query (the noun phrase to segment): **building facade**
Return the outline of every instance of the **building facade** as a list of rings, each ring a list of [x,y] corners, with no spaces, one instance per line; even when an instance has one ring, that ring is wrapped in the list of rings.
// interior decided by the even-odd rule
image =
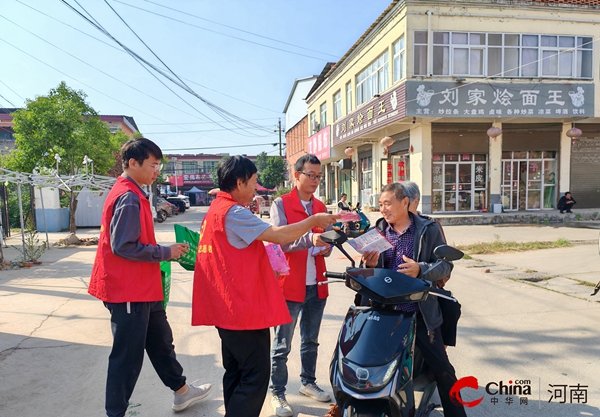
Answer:
[[[422,196],[420,209],[426,213],[449,213],[499,210],[512,211],[554,209],[560,196],[569,189],[576,198],[580,207],[600,207],[600,188],[596,179],[600,176],[600,112],[595,104],[599,98],[599,49],[594,41],[600,37],[600,1],[454,1],[395,0],[331,70],[321,85],[307,98],[309,118],[321,124],[325,119],[330,127],[330,157],[323,161],[330,172],[326,179],[327,199],[335,200],[341,191],[344,178],[349,178],[354,202],[376,206],[382,186],[393,181],[413,180],[420,185]],[[348,154],[353,159],[337,166]],[[574,126],[583,133],[577,138]]]

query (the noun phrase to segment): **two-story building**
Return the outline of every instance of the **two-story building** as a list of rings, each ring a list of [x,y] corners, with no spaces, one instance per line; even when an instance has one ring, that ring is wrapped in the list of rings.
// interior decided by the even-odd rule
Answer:
[[[503,209],[507,211],[554,209],[561,194],[569,190],[576,196],[579,207],[600,207],[600,111],[595,104],[599,98],[599,49],[595,41],[600,38],[600,0],[510,1],[458,0],[454,1],[394,0],[329,72],[326,79],[307,99],[310,122],[330,125],[330,158],[324,160],[327,169],[328,197],[336,201],[344,186],[352,188],[353,201],[375,206],[383,185],[394,181],[411,180],[419,184],[422,193],[421,210],[426,213],[471,212]],[[349,154],[352,160],[338,165]]]

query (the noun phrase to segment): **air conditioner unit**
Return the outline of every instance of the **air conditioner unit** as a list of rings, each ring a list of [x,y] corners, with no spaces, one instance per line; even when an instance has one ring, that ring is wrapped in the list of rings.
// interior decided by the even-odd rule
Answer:
[[[347,159],[343,159],[339,161],[339,168],[343,170],[351,170],[352,168],[352,159],[348,158]]]
[[[312,131],[313,133],[317,133],[320,129],[320,124],[318,122],[314,121],[313,120]]]

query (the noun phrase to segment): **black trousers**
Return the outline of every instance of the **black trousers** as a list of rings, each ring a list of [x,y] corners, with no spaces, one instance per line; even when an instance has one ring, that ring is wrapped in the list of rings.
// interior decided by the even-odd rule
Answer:
[[[225,410],[225,417],[259,417],[264,402],[270,380],[270,329],[250,330],[245,331],[216,328],[222,341],[222,356],[225,373],[223,377],[223,387]]]
[[[174,392],[184,386],[186,382],[182,367],[177,360],[173,344],[173,335],[161,301],[156,302],[104,303],[111,314],[111,327],[113,335],[113,346],[109,357],[108,372],[106,388],[106,411],[108,417],[121,417],[125,414],[142,366],[145,350],[162,382]]]
[[[454,369],[449,360],[444,348],[444,344],[440,326],[429,334],[421,314],[417,312],[416,337],[416,343],[430,371],[435,377],[445,417],[466,417],[464,407],[453,403],[450,398],[449,393],[452,387],[457,380]]]
[[[439,297],[437,299],[442,313],[443,321],[442,325],[440,327],[444,344],[448,346],[456,346],[457,326],[458,321],[461,315],[461,306],[459,302],[456,302]]]

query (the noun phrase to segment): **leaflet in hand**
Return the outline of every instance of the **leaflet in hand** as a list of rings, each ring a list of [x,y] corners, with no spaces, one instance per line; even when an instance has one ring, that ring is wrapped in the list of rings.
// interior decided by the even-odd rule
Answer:
[[[323,252],[329,250],[331,247],[331,245],[328,245],[324,246],[317,246],[311,247],[309,251],[310,255],[315,256],[322,253],[320,252]]]
[[[341,217],[341,221],[344,222],[359,221],[362,219],[361,218],[358,214],[354,212],[343,211],[339,213]]]
[[[348,240],[348,243],[358,252],[362,254],[367,251],[376,251],[380,253],[392,248],[392,246],[386,238],[382,235],[375,229],[372,229],[365,234],[354,239]]]

